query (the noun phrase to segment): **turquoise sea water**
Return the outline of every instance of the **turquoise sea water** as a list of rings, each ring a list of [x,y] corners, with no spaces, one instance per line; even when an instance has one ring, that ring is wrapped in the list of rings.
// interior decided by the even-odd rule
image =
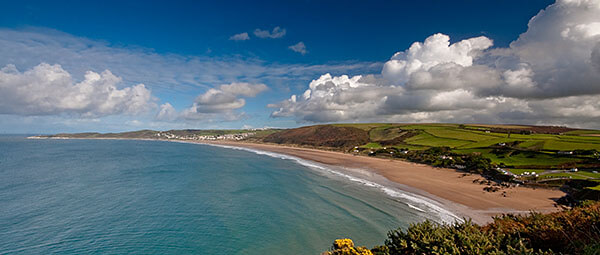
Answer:
[[[351,237],[358,244],[371,246],[382,243],[388,230],[422,220],[426,217],[440,217],[427,211],[432,208],[414,203],[409,206],[405,197],[386,194],[380,186],[333,171],[328,168],[296,160],[279,158],[247,151],[203,145],[154,141],[98,140],[34,140],[16,136],[0,136],[0,254],[81,254],[85,253],[114,254],[134,253],[143,254],[317,254],[328,249],[334,238]]]

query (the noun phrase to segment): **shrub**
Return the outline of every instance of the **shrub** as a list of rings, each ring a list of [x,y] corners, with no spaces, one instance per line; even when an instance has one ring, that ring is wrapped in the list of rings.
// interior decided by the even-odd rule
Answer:
[[[484,226],[479,226],[468,220],[462,223],[448,224],[439,224],[429,221],[413,224],[406,230],[399,229],[390,231],[384,245],[375,247],[370,251],[376,255],[417,254],[575,254],[600,254],[600,202],[584,202],[579,206],[571,209],[549,214],[532,213],[528,216],[506,215],[495,217],[493,222]],[[351,239],[349,245],[341,245],[347,242],[334,243],[334,250],[330,254],[371,254],[369,253],[342,253],[350,250],[353,245]]]
[[[322,254],[324,255],[373,255],[373,254],[370,250],[365,247],[355,247],[353,241],[350,239],[339,239],[335,240],[332,246],[332,251],[326,252]]]

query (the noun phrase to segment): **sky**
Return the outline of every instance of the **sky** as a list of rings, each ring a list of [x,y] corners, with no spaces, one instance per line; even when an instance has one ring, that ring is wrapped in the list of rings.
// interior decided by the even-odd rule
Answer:
[[[112,132],[145,129],[165,130],[180,129],[291,127],[321,123],[346,122],[431,122],[560,125],[600,129],[600,4],[600,0],[569,0],[549,1],[524,1],[213,1],[3,1],[0,11],[0,133]]]

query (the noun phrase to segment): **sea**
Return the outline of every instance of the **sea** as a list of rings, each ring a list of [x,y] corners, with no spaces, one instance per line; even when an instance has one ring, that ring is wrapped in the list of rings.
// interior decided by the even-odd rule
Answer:
[[[406,229],[410,224],[428,219],[438,222],[453,221],[456,217],[436,202],[400,189],[367,171],[338,168],[279,154],[234,147],[160,141],[126,140],[34,139],[18,135],[1,135],[0,140],[0,254],[318,254],[329,249],[334,240],[340,238],[352,238],[356,244],[370,247],[383,244],[388,231],[399,228]]]

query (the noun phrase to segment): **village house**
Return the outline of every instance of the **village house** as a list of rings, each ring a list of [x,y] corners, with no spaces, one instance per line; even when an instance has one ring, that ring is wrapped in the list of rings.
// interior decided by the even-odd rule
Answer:
[[[572,155],[573,153],[573,151],[558,151],[557,154],[566,155]]]

